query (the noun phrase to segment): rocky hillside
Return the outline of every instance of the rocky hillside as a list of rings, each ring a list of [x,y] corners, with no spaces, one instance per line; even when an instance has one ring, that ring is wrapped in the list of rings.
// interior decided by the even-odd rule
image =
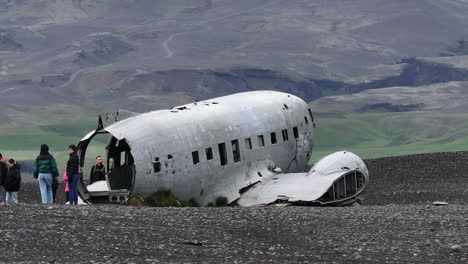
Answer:
[[[34,125],[55,122],[42,116],[54,116],[57,120],[73,119],[102,110],[120,107],[135,111],[144,111],[166,107],[195,100],[247,90],[272,89],[294,93],[310,101],[327,95],[346,94],[370,89],[394,86],[416,86],[455,81],[468,81],[467,70],[458,63],[446,63],[456,59],[463,63],[468,50],[466,44],[468,20],[468,2],[459,0],[423,1],[332,1],[293,1],[243,0],[234,2],[221,0],[152,1],[148,0],[100,1],[0,0],[0,94],[3,99],[0,121],[15,125]]]

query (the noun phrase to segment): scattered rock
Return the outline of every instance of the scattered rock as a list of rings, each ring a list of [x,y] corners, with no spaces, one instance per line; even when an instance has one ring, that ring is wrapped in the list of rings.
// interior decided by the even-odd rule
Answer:
[[[201,246],[204,244],[196,240],[194,241],[184,241],[180,243],[182,244],[196,246]]]
[[[433,205],[436,206],[446,206],[449,204],[446,202],[440,201],[437,201],[433,202]]]
[[[452,250],[450,251],[456,253],[460,253],[462,252],[462,248],[461,245],[452,245],[450,249]]]

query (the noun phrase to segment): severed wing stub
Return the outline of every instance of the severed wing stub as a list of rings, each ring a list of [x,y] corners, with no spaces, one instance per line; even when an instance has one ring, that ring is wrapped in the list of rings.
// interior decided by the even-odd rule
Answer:
[[[364,162],[356,155],[347,151],[338,151],[323,158],[312,167],[308,173],[297,173],[277,174],[267,178],[253,186],[241,195],[237,202],[240,206],[262,206],[276,204],[301,205],[343,205],[353,203],[362,193],[369,181],[369,176],[367,168]]]

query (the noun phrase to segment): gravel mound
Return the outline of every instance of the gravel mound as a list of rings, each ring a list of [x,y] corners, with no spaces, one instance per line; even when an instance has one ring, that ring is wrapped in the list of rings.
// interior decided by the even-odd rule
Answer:
[[[0,262],[45,263],[210,263],[468,263],[468,228],[467,183],[464,175],[467,170],[468,152],[457,152],[395,157],[367,160],[371,182],[362,206],[340,207],[276,207],[254,208],[227,207],[221,208],[157,208],[108,205],[78,206],[57,205],[49,206],[39,204],[38,186],[34,183],[23,184],[19,197],[21,205],[0,206],[1,246]],[[446,201],[448,206],[434,206],[433,201]],[[58,201],[62,202],[63,194],[59,192]]]
[[[443,201],[453,204],[468,204],[468,152],[450,152],[448,153],[438,153],[401,156],[366,160],[370,176],[370,183],[368,187],[365,200],[362,204],[369,205],[378,205],[399,204],[403,205],[412,204],[424,204],[431,203],[435,201]]]

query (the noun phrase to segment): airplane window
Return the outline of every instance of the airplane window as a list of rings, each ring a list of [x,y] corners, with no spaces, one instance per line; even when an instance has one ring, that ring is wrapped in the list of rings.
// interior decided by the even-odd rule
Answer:
[[[161,170],[161,164],[160,162],[157,162],[153,163],[153,168],[155,173],[160,172]]]
[[[258,144],[260,147],[264,146],[264,139],[263,135],[259,135],[258,138]]]
[[[193,163],[194,165],[199,163],[200,162],[199,158],[198,151],[193,151],[192,154]]]
[[[298,129],[299,128],[295,127],[293,129],[294,138],[298,138],[299,136]]]
[[[314,122],[314,118],[310,109],[308,109],[308,110],[311,120],[312,124]]]
[[[210,148],[207,148],[205,149],[207,160],[212,160],[213,158],[213,154],[211,146]]]
[[[283,141],[288,141],[288,133],[287,129],[283,129],[282,132]]]
[[[308,120],[306,116],[303,118],[305,119],[305,123],[308,124]]]
[[[276,134],[277,133],[273,132],[271,134],[271,144],[276,144],[277,142]]]
[[[220,143],[219,145],[218,143],[218,147],[220,156],[220,162],[222,166],[226,165],[227,163],[227,158],[226,147],[225,143]]]
[[[250,150],[252,149],[252,145],[251,140],[250,138],[246,138],[245,141],[245,143],[246,149]]]
[[[232,140],[231,143],[232,147],[233,155],[234,162],[239,162],[241,159],[239,147],[239,143],[238,140]]]

